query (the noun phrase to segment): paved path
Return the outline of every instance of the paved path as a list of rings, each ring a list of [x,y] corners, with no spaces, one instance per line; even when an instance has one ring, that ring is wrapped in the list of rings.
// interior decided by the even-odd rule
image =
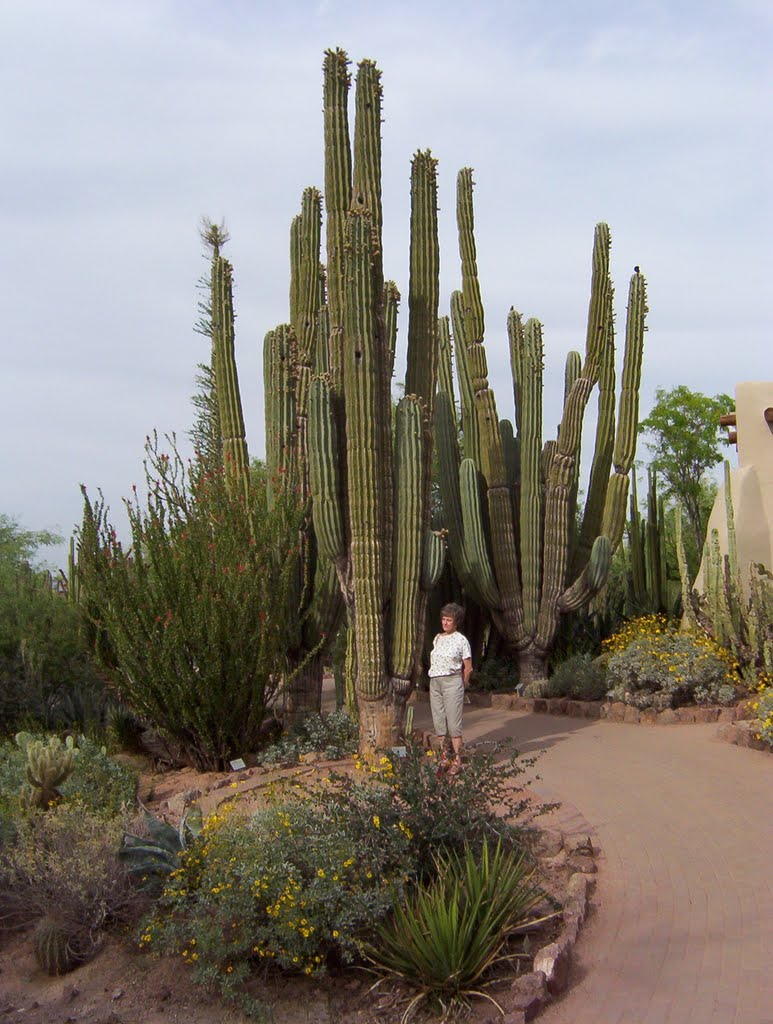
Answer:
[[[601,850],[594,906],[576,947],[577,964],[571,990],[539,1018],[547,1024],[773,1024],[773,756],[717,741],[715,725],[645,727],[476,708],[465,708],[465,737],[469,740],[514,737],[521,751],[545,750],[538,763],[538,791],[546,797],[563,801],[559,815],[564,831],[587,831]],[[429,728],[428,706],[419,704],[415,715],[418,727]]]

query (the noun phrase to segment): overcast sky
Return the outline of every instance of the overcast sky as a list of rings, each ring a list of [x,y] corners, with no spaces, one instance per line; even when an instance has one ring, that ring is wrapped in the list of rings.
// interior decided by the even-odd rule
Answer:
[[[477,246],[486,316],[490,374],[502,416],[513,408],[504,328],[510,305],[544,323],[547,373],[546,424],[558,419],[565,351],[583,346],[594,223],[611,224],[619,333],[623,326],[628,277],[637,264],[648,279],[650,311],[641,410],[647,413],[656,387],[682,384],[709,394],[732,391],[737,380],[771,379],[771,218],[773,5],[767,0],[650,0],[646,4],[592,0],[489,0],[398,3],[343,0],[0,0],[0,36],[3,40],[0,189],[6,240],[1,258],[4,295],[0,381],[0,510],[30,529],[55,528],[68,536],[81,514],[80,483],[103,491],[118,519],[122,496],[142,479],[143,440],[151,429],[184,435],[191,423],[196,364],[207,357],[208,344],[196,333],[197,281],[206,269],[197,233],[201,216],[227,221],[236,280],[237,354],[251,455],[264,455],[261,346],[265,331],[288,318],[288,229],[305,185],[322,185],[321,68],[324,48],[342,46],[353,60],[372,57],[383,71],[385,270],[407,294],[409,166],[414,150],[429,147],[439,160],[443,312],[460,280],[453,208],[456,171],[466,165],[475,168]]]

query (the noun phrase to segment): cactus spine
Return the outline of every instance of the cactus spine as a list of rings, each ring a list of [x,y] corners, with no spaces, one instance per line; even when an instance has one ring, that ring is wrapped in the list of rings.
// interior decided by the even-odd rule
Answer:
[[[608,226],[596,226],[585,357],[571,356],[567,363],[564,409],[556,440],[542,444],[542,370],[544,358],[541,323],[532,319],[525,323],[514,309],[507,320],[518,436],[512,442],[512,428],[499,423],[494,395],[488,384],[474,244],[471,171],[459,173],[457,206],[463,288],[452,296],[451,310],[463,411],[466,458],[458,462],[452,438],[451,399],[438,395],[437,423],[442,495],[452,553],[462,552],[454,563],[467,590],[483,598],[499,631],[518,654],[521,680],[537,692],[546,676],[547,658],[562,614],[587,603],[605,582],[613,549],[619,544],[625,519],[628,477],[635,447],[639,384],[646,303],[644,280],[637,271],[631,281],[621,395],[616,437],[614,427],[614,348]],[[599,418],[589,496],[579,538],[575,538],[573,525],[582,423],[585,408],[595,387],[599,387]],[[482,495],[487,500],[487,518],[481,506]],[[452,469],[458,465],[458,490]]]

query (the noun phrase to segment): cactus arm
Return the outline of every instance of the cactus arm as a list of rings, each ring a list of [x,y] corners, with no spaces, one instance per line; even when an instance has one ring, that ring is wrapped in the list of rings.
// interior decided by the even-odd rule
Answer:
[[[455,409],[452,358],[452,348],[449,319],[446,315],[438,319],[438,345],[439,349],[438,366],[438,381],[437,388],[439,392],[444,392],[450,397],[451,409]]]
[[[431,591],[438,582],[445,566],[446,544],[444,531],[426,530],[424,537],[422,560],[421,589],[426,592]]]
[[[605,505],[601,531],[610,538],[614,552],[619,545],[623,533],[629,474],[634,458],[637,433],[642,356],[647,308],[646,299],[646,281],[638,270],[632,276],[629,287],[626,327],[626,339],[617,428],[613,457],[614,473],[610,480]]]
[[[612,306],[613,300],[613,290],[610,282],[607,292],[607,326],[600,362],[598,408],[595,441],[587,494],[574,564],[575,573],[583,568],[588,559],[595,537],[599,535],[609,481],[615,437],[615,413],[616,409],[614,327]]]
[[[612,558],[611,545],[608,539],[602,535],[596,538],[588,563],[573,585],[566,589],[558,601],[558,611],[562,613],[578,609],[590,601],[606,583],[608,576]]]
[[[332,386],[328,376],[315,378],[311,383],[309,418],[309,473],[312,498],[312,514],[319,551],[323,558],[333,562],[342,572],[345,559],[345,544],[344,525],[341,510],[341,486],[337,430],[333,409]]]
[[[345,370],[344,393],[346,418],[347,496],[350,523],[352,584],[356,614],[353,625],[358,662],[357,692],[365,700],[377,700],[385,694],[385,643],[382,620],[384,557],[381,511],[377,501],[383,490],[379,476],[385,469],[379,458],[380,433],[378,427],[380,367],[374,351],[376,336],[373,293],[372,252],[373,243],[371,222],[367,215],[352,212],[347,219],[347,298],[345,312]]]
[[[629,543],[630,547],[630,579],[629,583],[635,606],[637,610],[643,609],[646,602],[646,586],[645,575],[644,546],[641,531],[641,517],[639,509],[635,471],[631,471],[630,491]]]
[[[400,299],[400,292],[394,282],[388,280],[385,284],[384,293],[384,306],[387,358],[387,377],[391,381],[394,371],[394,366],[398,328],[398,314]]]
[[[403,398],[398,404],[396,416],[395,477],[395,499],[396,503],[393,577],[394,585],[391,606],[391,624],[389,648],[390,675],[407,689],[412,677],[417,625],[417,602],[420,588],[423,545],[422,458],[423,412],[419,399],[412,395]]]
[[[338,395],[342,394],[344,366],[343,345],[343,325],[346,285],[345,271],[346,221],[352,194],[352,161],[348,117],[348,97],[351,81],[346,53],[339,49],[326,51],[323,68],[324,79],[323,94],[325,147],[324,168],[326,215],[326,247],[327,291],[330,320],[329,341],[329,369],[332,377],[334,392]]]
[[[480,499],[479,473],[472,459],[462,459],[459,476],[463,525],[463,539],[466,561],[486,606],[492,610],[501,608],[501,601],[487,549]]]
[[[246,493],[249,469],[249,460],[234,351],[234,317],[232,291],[232,267],[224,257],[213,255],[212,268],[212,336],[215,361],[215,374],[226,476],[230,487],[237,493]]]
[[[675,534],[677,557],[682,593],[683,612],[689,628],[696,631],[699,629],[699,625],[695,605],[695,601],[689,575],[682,531],[682,507],[678,503],[675,510]]]
[[[523,595],[524,628],[529,635],[533,634],[537,620],[542,580],[542,491],[540,476],[542,425],[542,400],[544,353],[542,337],[542,325],[536,319],[530,319],[522,332],[518,330],[517,316],[512,310],[507,322],[510,341],[511,363],[517,359],[520,383],[520,490],[519,531],[521,550],[521,572]]]
[[[467,336],[464,318],[464,300],[461,291],[454,291],[451,296],[451,320],[455,350],[461,407],[464,456],[471,458],[479,465],[481,457],[479,429],[466,340]]]

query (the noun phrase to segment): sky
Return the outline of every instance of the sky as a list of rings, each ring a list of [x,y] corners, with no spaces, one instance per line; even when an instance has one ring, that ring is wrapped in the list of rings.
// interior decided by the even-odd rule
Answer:
[[[235,275],[236,349],[250,455],[264,455],[261,343],[267,330],[288,319],[289,226],[306,185],[323,185],[321,60],[326,47],[343,47],[353,61],[374,58],[383,73],[384,266],[407,298],[410,159],[415,150],[430,148],[439,161],[442,313],[461,282],[454,211],[456,171],[474,167],[478,262],[485,311],[489,372],[501,415],[513,415],[505,320],[511,306],[543,321],[546,352],[545,423],[559,421],[565,353],[584,344],[594,223],[610,223],[620,351],[628,280],[635,264],[647,277],[649,306],[641,395],[642,416],[649,411],[656,388],[684,385],[707,394],[731,393],[737,381],[771,379],[773,95],[773,6],[766,0],[650,0],[646,3],[560,0],[413,1],[291,0],[0,0],[0,36],[3,40],[0,193],[5,239],[0,262],[4,290],[0,384],[0,511],[30,530],[53,529],[68,537],[81,516],[80,484],[102,492],[120,525],[122,498],[142,482],[145,437],[174,432],[186,452],[197,363],[208,358],[208,342],[196,333],[198,282],[207,269],[198,234],[202,216],[227,223]],[[404,348],[398,348],[396,380],[402,379]],[[407,299],[400,320],[400,338],[407,334]],[[63,566],[64,546],[49,556]]]

